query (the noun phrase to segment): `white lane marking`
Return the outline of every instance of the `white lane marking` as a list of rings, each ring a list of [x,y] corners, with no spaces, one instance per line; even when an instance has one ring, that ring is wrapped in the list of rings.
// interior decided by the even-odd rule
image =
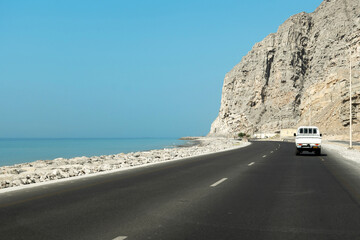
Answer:
[[[224,178],[220,180],[211,185],[210,186],[210,187],[214,187],[220,184],[228,179],[229,178]]]
[[[113,239],[114,240],[123,240],[127,238],[127,236],[119,236]]]
[[[264,155],[263,158],[264,158],[268,155]]]
[[[273,153],[273,151],[270,152]]]
[[[247,165],[250,166],[256,163],[254,162],[252,162]]]

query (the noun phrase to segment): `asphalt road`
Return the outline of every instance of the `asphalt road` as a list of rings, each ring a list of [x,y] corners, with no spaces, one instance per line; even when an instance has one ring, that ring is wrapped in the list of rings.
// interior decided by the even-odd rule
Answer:
[[[242,239],[318,239],[360,239],[360,173],[353,169],[358,168],[334,153],[323,150],[323,156],[306,155],[295,156],[294,144],[282,142],[254,142],[249,147],[215,154],[104,175],[48,185],[0,194],[0,240],[23,239],[77,239],[125,240],[140,239],[197,239]]]

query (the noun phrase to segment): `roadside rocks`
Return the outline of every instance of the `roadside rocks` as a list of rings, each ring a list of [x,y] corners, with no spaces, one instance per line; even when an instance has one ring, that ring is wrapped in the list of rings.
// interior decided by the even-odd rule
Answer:
[[[168,148],[160,150],[155,150],[131,153],[122,153],[111,155],[96,156],[88,157],[83,156],[69,159],[61,158],[57,158],[53,160],[41,160],[29,163],[19,164],[8,166],[0,167],[0,189],[49,181],[79,176],[125,168],[154,163],[191,157],[203,154],[212,153],[224,150],[247,145],[246,143],[231,139],[219,138],[201,138],[196,140],[201,143],[195,146],[185,147]]]

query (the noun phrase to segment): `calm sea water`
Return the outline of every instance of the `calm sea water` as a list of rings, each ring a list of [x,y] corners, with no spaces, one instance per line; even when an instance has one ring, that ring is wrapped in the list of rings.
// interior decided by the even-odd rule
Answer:
[[[170,148],[179,145],[187,144],[187,142],[175,139],[167,138],[140,138],[138,139],[0,139],[0,166],[4,166],[40,160],[50,160],[61,157],[65,158],[69,158],[81,156],[91,156],[108,155],[120,153],[124,153],[157,149]]]

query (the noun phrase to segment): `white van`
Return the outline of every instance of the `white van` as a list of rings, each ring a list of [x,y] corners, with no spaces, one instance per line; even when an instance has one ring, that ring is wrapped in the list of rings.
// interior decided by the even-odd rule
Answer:
[[[318,127],[312,126],[302,126],[297,129],[297,133],[294,133],[295,138],[296,150],[296,155],[298,155],[302,153],[300,152],[306,151],[311,152],[315,152],[316,155],[321,155],[321,139],[322,135],[319,130]]]

